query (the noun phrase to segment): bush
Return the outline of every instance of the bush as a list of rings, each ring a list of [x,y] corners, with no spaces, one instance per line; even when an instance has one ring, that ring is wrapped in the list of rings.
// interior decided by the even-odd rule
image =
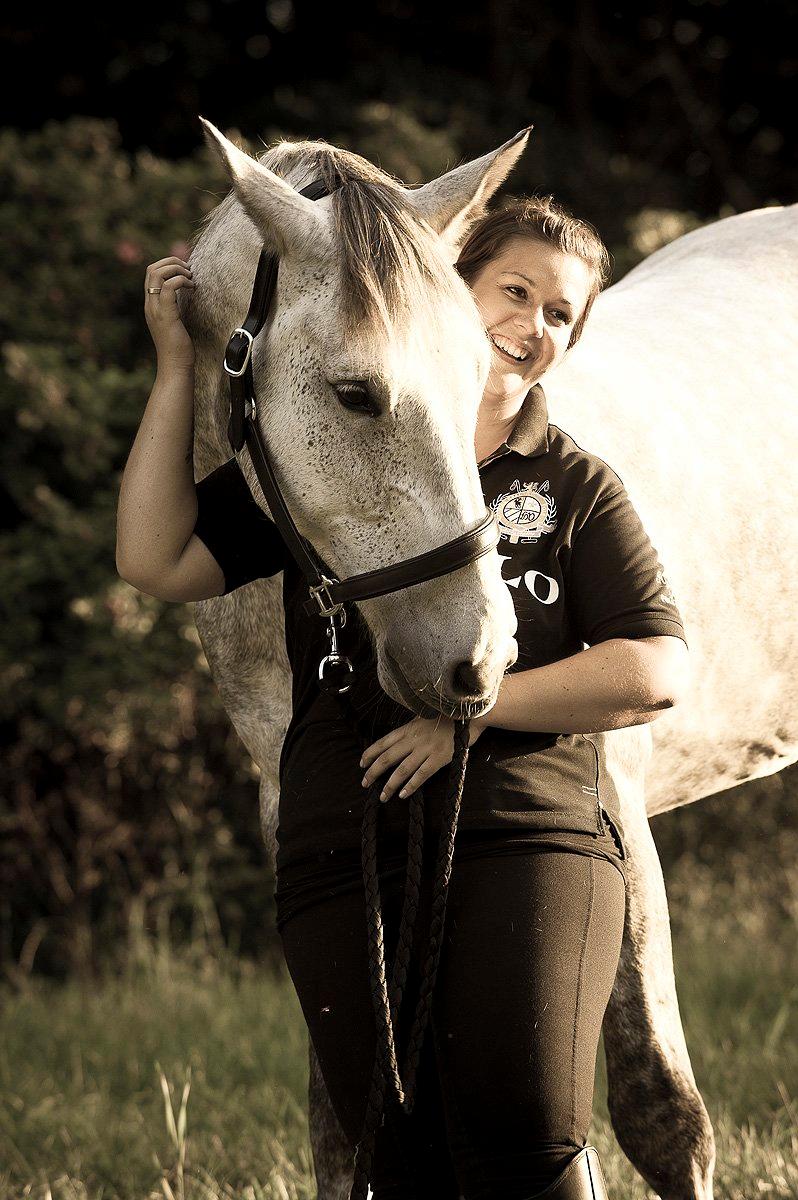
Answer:
[[[6,750],[0,766],[1,884],[0,951],[5,962],[55,973],[95,966],[99,956],[123,944],[132,908],[150,928],[168,926],[177,940],[194,935],[255,948],[271,903],[271,885],[257,821],[257,772],[224,713],[197,638],[190,608],[148,598],[120,579],[115,569],[115,514],[120,477],[154,378],[155,354],[143,316],[143,285],[146,263],[170,254],[186,255],[188,238],[197,221],[217,202],[218,168],[203,148],[191,159],[173,165],[141,152],[133,160],[121,150],[114,122],[78,119],[24,136],[6,128],[0,136],[0,170],[5,198],[0,209],[7,283],[0,297],[2,332],[0,391],[4,512],[0,580],[4,616],[0,638],[0,718]]]

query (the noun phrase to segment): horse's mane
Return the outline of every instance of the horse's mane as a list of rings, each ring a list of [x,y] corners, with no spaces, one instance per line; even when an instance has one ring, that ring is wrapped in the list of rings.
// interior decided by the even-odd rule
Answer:
[[[407,323],[402,319],[410,312],[422,328],[437,327],[444,297],[463,305],[463,285],[443,253],[437,235],[412,207],[399,180],[357,154],[320,140],[280,141],[258,156],[258,161],[299,189],[320,178],[332,193],[331,208],[337,260],[341,275],[340,316],[347,336],[356,329],[361,335],[392,336]]]

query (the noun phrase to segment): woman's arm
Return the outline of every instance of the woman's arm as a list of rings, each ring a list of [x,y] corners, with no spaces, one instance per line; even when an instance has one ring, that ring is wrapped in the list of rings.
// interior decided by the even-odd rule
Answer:
[[[660,635],[640,638],[611,638],[552,664],[504,675],[495,705],[483,716],[471,722],[478,727],[494,726],[513,730],[558,733],[597,732],[651,722],[663,711],[680,702],[690,682],[689,655],[686,643],[676,636]]]
[[[192,462],[194,367],[159,363],[154,384],[122,477],[117,513],[116,565],[120,575],[134,583],[160,580],[166,577],[178,560],[193,530],[198,515]]]
[[[565,590],[574,630],[588,648],[549,664],[504,675],[496,702],[485,716],[471,719],[470,743],[490,726],[528,732],[589,733],[647,723],[682,699],[689,683],[689,655],[681,617],[656,553],[624,488],[611,480],[608,492],[600,497],[574,543],[565,570]],[[400,795],[409,794],[453,757],[453,723],[445,718],[434,720],[417,718],[369,746],[362,757],[365,787],[390,768],[395,768],[384,786],[383,800],[401,788]]]
[[[123,475],[118,503],[116,563],[119,574],[139,590],[166,601],[187,602],[223,595],[253,580],[275,574],[285,566],[287,551],[277,528],[254,500],[236,460],[231,459],[195,485],[193,469],[194,405],[194,349],[177,310],[176,289],[192,286],[187,265],[176,259],[166,259],[149,266],[144,284],[161,288],[161,292],[145,292],[145,315],[159,355],[155,382]]]
[[[590,733],[641,724],[654,720],[659,713],[679,702],[689,685],[688,645],[677,636],[660,635],[630,639],[613,638],[546,666],[505,674],[494,706],[483,716],[470,721],[470,746],[490,726],[521,731],[567,733]],[[364,770],[363,787],[367,787],[388,770],[395,768],[385,783],[380,798],[385,801],[398,790],[402,798],[423,784],[430,776],[452,760],[454,723],[448,718],[414,718],[369,746],[359,761]]]
[[[194,379],[193,367],[159,363],[156,379],[123,475],[118,502],[116,564],[119,576],[144,593],[168,602],[191,602],[225,594],[227,583],[220,552],[214,553],[194,532],[198,517],[198,494],[194,481],[192,460]]]
[[[177,291],[182,288],[192,290],[195,286],[189,264],[172,256],[149,265],[144,279],[145,317],[158,353],[156,378],[124,471],[120,488],[117,513],[116,566],[121,575],[133,582],[157,580],[166,576],[178,560],[192,532],[197,514],[193,468],[194,347],[177,310]]]

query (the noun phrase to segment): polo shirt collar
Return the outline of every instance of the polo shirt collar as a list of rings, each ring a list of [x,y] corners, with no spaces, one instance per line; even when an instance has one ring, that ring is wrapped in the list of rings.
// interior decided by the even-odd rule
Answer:
[[[480,465],[485,465],[494,458],[513,451],[528,457],[535,457],[546,453],[549,448],[547,400],[543,389],[539,383],[535,383],[527,393],[513,427],[506,441]]]

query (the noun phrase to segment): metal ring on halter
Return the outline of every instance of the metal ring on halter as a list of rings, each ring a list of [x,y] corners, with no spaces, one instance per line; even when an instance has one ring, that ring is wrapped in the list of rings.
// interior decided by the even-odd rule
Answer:
[[[342,614],[341,626],[345,625],[346,617],[343,602],[335,602],[329,592],[329,588],[340,581],[322,574],[322,583],[315,585],[309,585],[308,589],[312,599],[316,601],[319,609],[319,615],[328,616],[338,613]],[[320,594],[324,592],[324,599]]]
[[[329,654],[322,658],[318,667],[318,680],[321,687],[324,691],[341,695],[350,689],[355,679],[355,669],[349,657],[340,653],[337,636],[336,619],[335,613],[330,613],[327,633],[331,643]],[[340,615],[341,627],[346,623],[346,611],[342,606]]]

